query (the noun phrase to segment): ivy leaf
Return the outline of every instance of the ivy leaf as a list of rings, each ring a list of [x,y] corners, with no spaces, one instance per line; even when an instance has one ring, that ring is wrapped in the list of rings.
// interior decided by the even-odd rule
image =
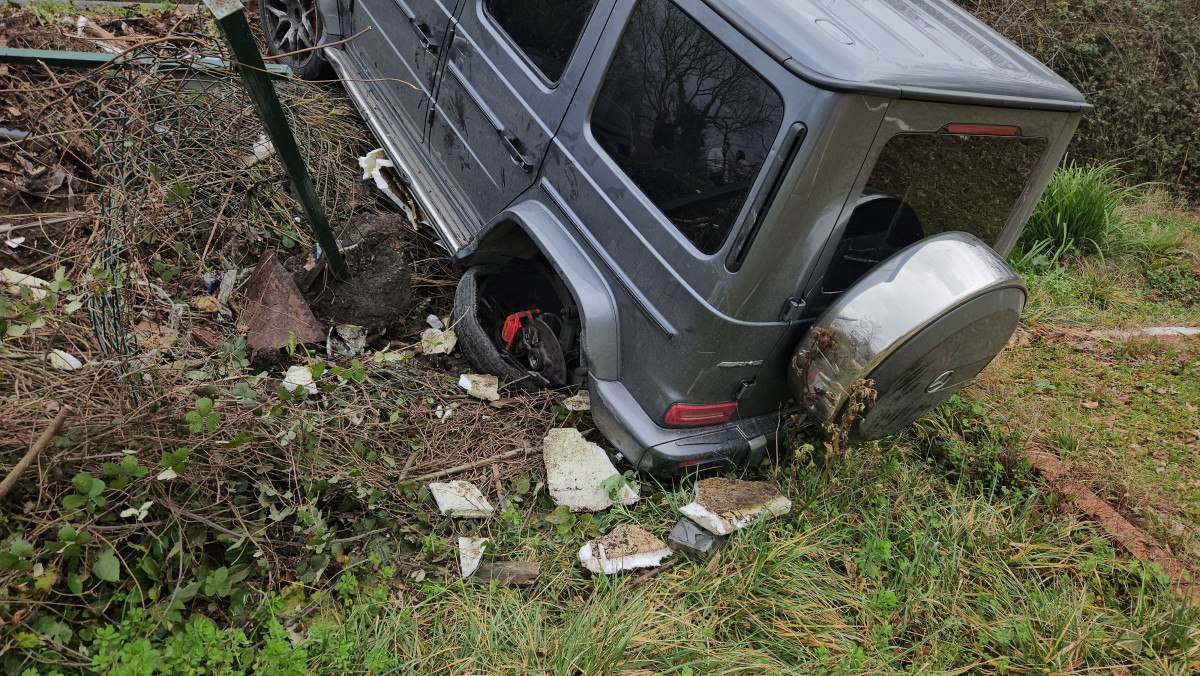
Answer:
[[[111,582],[117,582],[120,578],[120,563],[112,549],[101,550],[92,564],[91,570],[96,577],[104,581]]]

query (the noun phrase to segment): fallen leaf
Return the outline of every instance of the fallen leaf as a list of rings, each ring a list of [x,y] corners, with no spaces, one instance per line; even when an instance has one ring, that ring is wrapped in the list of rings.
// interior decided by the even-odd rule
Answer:
[[[1095,401],[1081,401],[1081,406],[1086,409],[1094,409],[1098,407],[1099,403]]]

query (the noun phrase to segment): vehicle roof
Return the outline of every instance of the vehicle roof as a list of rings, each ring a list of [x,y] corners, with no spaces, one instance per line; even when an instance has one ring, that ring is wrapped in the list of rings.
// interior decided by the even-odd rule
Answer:
[[[949,0],[703,0],[789,69],[812,84],[839,91],[857,91],[910,99],[957,101],[1014,107],[1065,110],[1090,110],[1079,92],[1050,69]]]

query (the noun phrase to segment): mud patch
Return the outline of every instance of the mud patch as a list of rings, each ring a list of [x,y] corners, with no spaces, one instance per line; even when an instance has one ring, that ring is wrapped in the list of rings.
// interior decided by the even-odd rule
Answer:
[[[411,278],[406,254],[405,221],[397,215],[373,215],[364,217],[351,227],[344,229],[343,245],[350,278],[344,281],[335,280],[328,276],[316,282],[305,294],[315,315],[327,324],[352,324],[366,327],[370,333],[383,333],[396,328],[406,319],[411,303]],[[303,277],[307,256],[290,258],[286,266],[297,277]],[[304,288],[302,279],[297,283]]]

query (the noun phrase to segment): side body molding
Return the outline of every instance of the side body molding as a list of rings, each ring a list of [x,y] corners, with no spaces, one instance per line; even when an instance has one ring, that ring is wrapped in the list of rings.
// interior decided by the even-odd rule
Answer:
[[[582,345],[590,373],[600,380],[616,380],[620,378],[619,323],[617,304],[609,284],[560,219],[543,204],[534,200],[528,200],[512,205],[495,217],[461,250],[454,257],[456,261],[466,263],[475,255],[483,255],[502,240],[511,241],[513,227],[519,227],[546,257],[577,302],[582,322]]]

